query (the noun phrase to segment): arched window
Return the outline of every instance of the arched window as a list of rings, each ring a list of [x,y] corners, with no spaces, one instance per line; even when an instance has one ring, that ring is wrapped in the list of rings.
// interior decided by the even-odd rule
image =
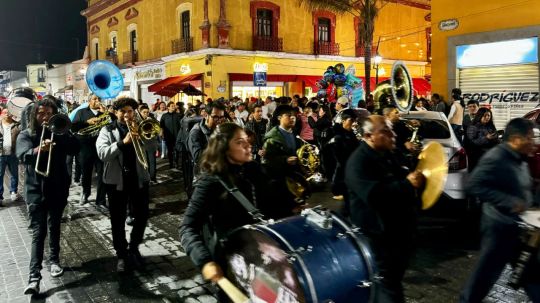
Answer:
[[[113,55],[117,54],[118,45],[118,41],[117,32],[115,31],[111,32],[110,31],[109,38],[110,46],[109,51],[111,55]]]
[[[93,40],[92,38],[91,49],[91,56],[93,60],[99,60],[99,40],[98,38],[94,38]]]

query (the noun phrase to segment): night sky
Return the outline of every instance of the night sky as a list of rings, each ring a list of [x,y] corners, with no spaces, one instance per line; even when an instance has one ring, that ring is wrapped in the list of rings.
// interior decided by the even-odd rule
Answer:
[[[26,64],[37,64],[46,62],[54,64],[66,63],[79,59],[83,54],[86,43],[86,19],[80,15],[80,11],[86,8],[87,4],[85,0],[0,0],[0,70],[17,70],[26,71]],[[79,41],[78,50],[80,57],[77,59],[77,42],[76,37]]]

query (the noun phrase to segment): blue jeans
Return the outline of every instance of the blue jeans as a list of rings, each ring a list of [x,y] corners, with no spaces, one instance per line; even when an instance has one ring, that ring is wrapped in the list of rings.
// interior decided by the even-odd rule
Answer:
[[[18,160],[14,154],[11,155],[4,155],[0,156],[0,180],[3,182],[0,182],[0,198],[4,199],[3,198],[4,188],[4,183],[3,181],[5,173],[6,167],[7,167],[11,175],[10,180],[10,192],[17,192],[18,184]]]

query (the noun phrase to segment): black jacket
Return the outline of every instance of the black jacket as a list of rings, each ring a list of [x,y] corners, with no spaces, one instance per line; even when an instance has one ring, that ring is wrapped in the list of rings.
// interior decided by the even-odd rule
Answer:
[[[249,121],[246,123],[245,128],[250,130],[254,132],[255,134],[255,143],[253,147],[258,151],[259,150],[263,148],[264,140],[268,123],[267,119],[262,118],[262,120],[258,122],[253,119]]]
[[[98,112],[95,116],[91,109],[87,107],[79,110],[76,114],[72,122],[71,130],[75,133],[84,128],[85,128],[91,125],[86,122],[91,118],[100,116],[102,113]],[[97,137],[98,132],[96,132],[96,136],[76,136],[79,141],[81,145],[81,149],[82,153],[87,154],[96,154],[96,150],[95,145]]]
[[[416,211],[419,206],[414,188],[406,178],[407,173],[393,157],[391,153],[380,153],[374,150],[366,142],[361,142],[359,146],[350,157],[346,167],[345,178],[350,200],[350,216],[352,223],[361,228],[366,234],[379,235],[387,240],[408,238],[413,234],[416,227]]]
[[[220,261],[220,240],[225,239],[230,232],[243,225],[255,223],[243,206],[231,195],[225,189],[216,176],[203,173],[197,182],[185,213],[184,218],[179,230],[180,234],[181,244],[196,266],[201,267],[209,261]],[[220,177],[230,186],[235,185],[246,198],[268,218],[278,219],[286,215],[278,213],[280,209],[279,200],[271,199],[271,194],[267,187],[267,179],[256,162],[251,162],[241,166],[232,166],[230,175]],[[213,236],[217,237],[217,241],[213,240]],[[255,193],[255,200],[252,193]]]
[[[181,128],[177,135],[176,140],[175,148],[176,150],[181,152],[188,151],[187,145],[187,141],[191,130],[195,125],[201,122],[202,118],[202,117],[198,116],[196,117],[183,117],[181,121]]]
[[[49,177],[45,177],[35,172],[35,165],[37,158],[37,154],[34,149],[39,146],[41,133],[41,129],[37,130],[35,134],[31,134],[31,129],[27,129],[20,133],[17,139],[16,152],[17,156],[25,166],[25,185],[27,204],[38,203],[44,199],[44,196],[49,198],[54,197],[58,198],[60,202],[66,203],[69,187],[69,177],[66,159],[68,155],[72,156],[78,153],[79,149],[79,143],[77,139],[70,134],[54,137],[55,144],[53,148],[50,171]],[[48,153],[43,151],[40,155],[40,170],[46,170]],[[45,128],[45,138],[50,138],[50,132]]]
[[[165,141],[169,142],[174,143],[181,128],[181,124],[182,116],[176,112],[170,113],[168,112],[163,114],[160,120],[160,125],[162,129]]]
[[[199,164],[202,153],[206,148],[208,144],[208,141],[212,132],[206,125],[204,118],[200,123],[195,125],[191,130],[188,137],[188,141],[187,146],[193,160],[194,164],[194,175],[198,175],[199,171]]]

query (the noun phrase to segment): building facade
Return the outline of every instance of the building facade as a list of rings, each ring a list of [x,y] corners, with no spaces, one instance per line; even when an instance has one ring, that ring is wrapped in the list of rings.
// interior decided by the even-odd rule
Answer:
[[[87,18],[88,37],[91,59],[107,59],[124,69],[135,70],[131,74],[141,74],[151,70],[163,70],[162,79],[155,77],[139,82],[133,75],[129,81],[130,89],[136,88],[136,96],[151,96],[147,90],[153,83],[162,80],[190,83],[212,98],[238,96],[243,97],[291,94],[306,94],[315,90],[314,79],[321,78],[327,67],[339,63],[355,67],[357,76],[364,76],[363,57],[364,53],[358,32],[360,19],[349,14],[340,15],[327,11],[309,11],[293,0],[252,1],[246,0],[222,0],[218,1],[198,0],[187,1],[177,0],[90,0],[88,8],[81,13]],[[373,54],[378,53],[385,59],[379,66],[379,75],[384,76],[395,60],[404,60],[414,78],[422,78],[429,73],[430,39],[429,0],[398,0],[383,7],[376,22]],[[254,67],[265,67],[267,74],[267,86],[260,89],[253,84]]]
[[[540,2],[536,1],[516,2],[512,3],[506,0],[478,1],[452,0],[440,0],[432,2],[432,46],[433,50],[432,91],[448,96],[452,88],[461,87],[465,101],[474,100],[491,105],[497,129],[502,129],[509,119],[522,116],[539,104],[539,91],[538,36],[540,32],[540,16],[536,13],[540,7]]]

